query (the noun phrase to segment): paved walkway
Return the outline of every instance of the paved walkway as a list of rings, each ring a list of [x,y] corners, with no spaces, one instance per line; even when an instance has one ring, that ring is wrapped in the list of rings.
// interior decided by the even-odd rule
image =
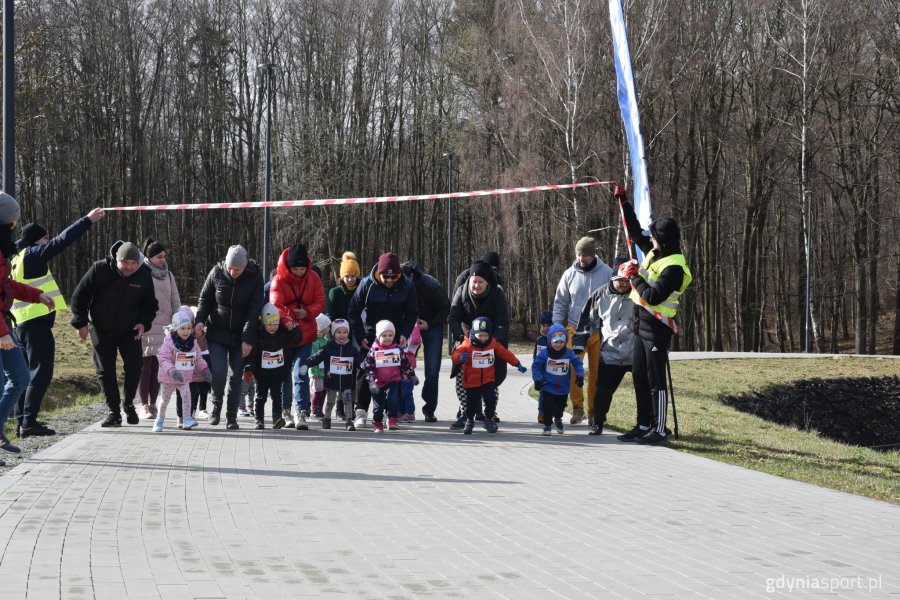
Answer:
[[[453,410],[449,379],[442,376],[440,424],[417,423],[395,433],[328,431],[250,431],[226,432],[222,426],[152,434],[148,422],[107,431],[95,426],[71,436],[0,479],[0,587],[5,597],[146,598],[344,597],[349,598],[640,598],[646,596],[725,599],[807,596],[862,598],[900,598],[900,507],[757,473],[667,449],[619,443],[612,434],[589,438],[585,426],[569,427],[563,436],[542,437],[534,421],[535,403],[523,395],[528,379],[513,371],[503,388],[501,432],[495,436],[478,429],[471,437],[447,431]]]

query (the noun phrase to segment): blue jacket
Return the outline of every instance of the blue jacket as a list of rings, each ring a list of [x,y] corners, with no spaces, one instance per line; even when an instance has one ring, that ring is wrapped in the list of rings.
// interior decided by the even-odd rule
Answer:
[[[564,348],[559,358],[553,358],[548,355],[552,348],[545,348],[538,353],[532,364],[532,377],[535,382],[544,381],[543,391],[556,395],[568,396],[570,390],[571,368],[575,369],[576,377],[584,377],[584,370],[583,363],[570,348]],[[547,370],[560,370],[565,369],[565,374],[553,374]],[[562,362],[568,360],[568,363]]]

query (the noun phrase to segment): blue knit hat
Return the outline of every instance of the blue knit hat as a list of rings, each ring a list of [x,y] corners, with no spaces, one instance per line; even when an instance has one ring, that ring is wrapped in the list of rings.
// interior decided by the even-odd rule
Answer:
[[[555,338],[562,337],[563,340],[567,340],[568,336],[566,328],[559,324],[551,326],[548,332],[547,337],[548,342],[553,342]]]
[[[492,325],[490,320],[486,317],[476,317],[473,321],[471,325],[471,334],[474,336],[476,333],[485,332],[489,334],[492,332]]]

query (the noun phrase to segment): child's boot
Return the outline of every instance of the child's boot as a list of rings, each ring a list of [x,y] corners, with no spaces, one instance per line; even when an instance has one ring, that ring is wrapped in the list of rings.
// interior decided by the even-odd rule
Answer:
[[[366,425],[367,411],[363,409],[356,409],[356,418],[354,422],[356,428],[365,428]]]
[[[321,421],[322,425],[321,426],[322,429],[331,429],[332,423],[332,419],[329,417],[323,417]]]
[[[282,417],[284,421],[284,428],[294,428],[294,420],[290,408],[283,410]]]
[[[474,420],[466,420],[464,426],[463,433],[467,435],[471,435],[473,433],[474,427]]]
[[[399,430],[398,419],[397,417],[389,417],[388,421],[389,425],[389,430],[394,431]]]
[[[564,425],[561,418],[557,418],[554,422],[556,429],[558,434],[564,434]]]
[[[550,424],[545,424],[543,428],[542,436],[550,436],[552,428]]]
[[[352,418],[348,417],[346,420],[346,430],[349,431],[355,431],[356,429]]]
[[[375,433],[382,433],[384,429],[383,426],[383,422],[379,421],[373,421],[373,429]]]
[[[197,425],[197,421],[192,417],[189,416],[184,418],[182,423],[183,429],[187,430],[191,429]]]

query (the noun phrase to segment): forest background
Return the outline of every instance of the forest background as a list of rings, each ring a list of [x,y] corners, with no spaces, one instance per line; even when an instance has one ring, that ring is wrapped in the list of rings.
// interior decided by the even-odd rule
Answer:
[[[617,101],[607,3],[598,0],[22,0],[16,3],[17,196],[23,205],[22,223],[38,221],[54,234],[96,206],[262,200],[266,117],[266,76],[258,63],[277,63],[272,104],[272,200],[434,193],[448,190],[448,152],[455,152],[453,187],[459,190],[628,178],[627,153]],[[806,235],[811,243],[813,351],[900,354],[900,134],[900,4],[893,0],[627,0],[623,1],[637,85],[655,217],[672,215],[682,224],[683,248],[696,279],[684,298],[677,349],[797,351],[805,336]],[[551,305],[557,279],[574,258],[574,240],[589,232],[599,240],[604,261],[625,253],[610,189],[597,187],[578,191],[455,201],[454,271],[458,272],[489,248],[499,250],[514,321],[523,335],[533,335],[538,313]],[[365,270],[386,249],[414,260],[446,282],[447,200],[398,204],[273,210],[271,267],[281,247],[304,242],[331,285],[342,251],[355,250]],[[166,242],[185,302],[196,298],[208,269],[235,243],[243,243],[258,260],[262,252],[262,210],[113,213],[52,267],[64,291],[70,294],[82,273],[118,239],[154,238]]]

